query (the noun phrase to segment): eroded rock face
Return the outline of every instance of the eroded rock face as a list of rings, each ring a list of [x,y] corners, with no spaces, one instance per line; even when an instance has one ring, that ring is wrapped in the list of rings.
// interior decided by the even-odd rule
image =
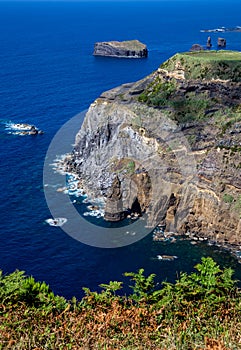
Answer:
[[[148,53],[148,51],[146,45],[137,40],[133,40],[129,41],[125,41],[121,42],[116,41],[104,42],[98,42],[95,44],[94,51],[93,55],[96,56],[119,57],[130,58],[143,58],[147,57]]]
[[[114,214],[114,219],[122,220],[124,211],[134,207],[147,214],[149,227],[153,227],[160,223],[166,226],[166,231],[177,231],[181,233],[191,232],[222,242],[227,241],[241,244],[241,161],[240,157],[241,147],[241,82],[216,79],[185,79],[188,72],[184,61],[174,62],[173,68],[165,64],[152,74],[138,82],[124,85],[104,93],[90,106],[81,129],[77,134],[72,160],[68,160],[68,170],[76,171],[82,179],[88,191],[95,196],[102,196],[106,198],[106,218]]]
[[[123,220],[125,216],[125,214],[123,208],[122,194],[121,187],[121,183],[117,175],[116,177],[113,181],[108,193],[107,198],[105,210],[105,217],[104,215],[105,220],[114,222]]]

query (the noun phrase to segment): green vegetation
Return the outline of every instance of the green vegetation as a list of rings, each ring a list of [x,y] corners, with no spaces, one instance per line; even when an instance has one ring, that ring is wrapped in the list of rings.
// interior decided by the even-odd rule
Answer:
[[[157,78],[154,82],[150,84],[146,91],[143,92],[139,97],[139,101],[142,102],[146,103],[149,105],[159,106],[164,106],[168,104],[168,100],[171,95],[176,91],[176,87],[175,80],[169,81],[161,81],[163,80]]]
[[[17,271],[9,275],[0,276],[0,349],[124,349],[128,350],[139,349],[221,349],[240,349],[241,312],[241,293],[232,277],[233,271],[229,268],[222,269],[210,258],[202,258],[202,262],[195,266],[196,271],[190,274],[182,273],[175,283],[164,282],[161,289],[157,289],[154,273],[146,277],[142,268],[136,273],[125,273],[125,276],[131,279],[131,287],[133,291],[129,296],[118,296],[118,292],[122,287],[122,282],[112,281],[108,284],[101,284],[101,292],[93,292],[84,287],[85,295],[79,302],[73,297],[70,302],[61,297],[55,296],[46,284],[37,282],[31,277],[25,277],[23,272]]]
[[[224,194],[223,199],[225,203],[232,203],[234,201],[234,197],[232,195],[228,194]]]
[[[206,118],[206,111],[211,108],[213,104],[211,100],[207,97],[206,93],[201,93],[197,94],[193,92],[189,92],[185,94],[185,98],[181,95],[177,87],[177,84],[175,79],[168,81],[164,81],[158,77],[147,88],[138,98],[139,102],[142,102],[150,106],[170,108],[172,112],[171,117],[180,122],[183,122],[195,120],[200,120]]]
[[[218,125],[221,129],[221,134],[224,135],[226,131],[236,123],[241,121],[241,106],[239,103],[238,105],[231,107],[227,107],[219,109],[218,111],[214,113],[214,116],[217,127]],[[217,101],[218,103],[222,103],[222,101]]]
[[[236,209],[239,210],[240,214],[240,219],[241,217],[241,195],[239,195],[236,201],[235,206]]]
[[[135,162],[132,159],[128,158],[123,158],[119,159],[115,158],[117,159],[112,159],[112,171],[118,173],[118,174],[124,172],[130,175],[134,173],[136,166]]]
[[[150,106],[159,108],[169,113],[169,117],[180,123],[185,123],[191,121],[203,121],[211,119],[220,129],[221,136],[236,123],[241,120],[241,110],[239,102],[232,97],[228,98],[229,93],[228,90],[232,91],[232,86],[228,87],[220,81],[225,80],[236,82],[241,82],[241,52],[227,51],[204,51],[202,52],[188,52],[176,54],[161,65],[159,70],[153,76],[153,80],[138,97],[138,101]],[[214,85],[217,84],[216,91]],[[183,73],[185,77],[183,80]]]
[[[186,79],[206,79],[204,80],[216,79],[231,80],[235,82],[241,81],[241,52],[235,51],[219,50],[221,51],[211,51],[189,52],[179,53],[175,55],[161,65],[161,68],[165,69],[169,71],[174,71],[178,65],[184,70]]]

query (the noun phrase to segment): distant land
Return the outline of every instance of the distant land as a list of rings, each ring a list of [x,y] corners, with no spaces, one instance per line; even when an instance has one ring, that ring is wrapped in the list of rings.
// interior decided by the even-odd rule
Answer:
[[[223,27],[221,27],[212,29],[208,29],[200,30],[202,32],[241,32],[241,26],[238,26],[229,28]]]

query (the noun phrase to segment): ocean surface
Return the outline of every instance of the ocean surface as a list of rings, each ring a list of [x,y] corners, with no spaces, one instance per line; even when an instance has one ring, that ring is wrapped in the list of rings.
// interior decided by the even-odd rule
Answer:
[[[241,280],[241,266],[228,253],[202,243],[192,246],[189,241],[167,242],[153,242],[152,233],[136,243],[125,247],[112,249],[101,249],[84,244],[67,235],[61,228],[50,226],[45,222],[51,215],[44,196],[43,169],[46,154],[51,141],[58,130],[75,115],[84,110],[104,91],[124,83],[135,81],[150,73],[169,57],[177,52],[186,51],[196,42],[205,45],[208,34],[200,32],[201,29],[214,28],[222,26],[231,27],[241,25],[240,11],[241,5],[240,1],[173,1],[157,1],[59,2],[12,2],[8,1],[0,2],[0,178],[1,191],[0,212],[0,267],[6,274],[19,268],[39,280],[45,280],[55,292],[68,298],[74,295],[79,298],[83,295],[82,287],[86,286],[93,290],[98,289],[98,285],[113,280],[124,280],[123,273],[143,267],[147,273],[156,273],[158,281],[167,280],[174,281],[180,271],[192,271],[193,266],[200,261],[202,256],[212,256],[221,266],[230,266],[235,269],[235,276]],[[141,60],[92,57],[94,43],[98,41],[123,40],[138,39],[148,45],[149,58]],[[44,131],[44,135],[32,136],[14,135],[6,126],[10,123],[26,123],[33,124]],[[226,33],[221,35],[227,39],[227,49],[241,50],[241,33]],[[159,254],[169,254],[179,256],[173,261],[161,261],[155,258]],[[215,50],[218,33],[210,33]]]

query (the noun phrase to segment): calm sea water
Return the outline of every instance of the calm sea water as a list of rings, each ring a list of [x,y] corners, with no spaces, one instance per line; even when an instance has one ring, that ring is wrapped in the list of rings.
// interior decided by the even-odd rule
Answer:
[[[43,164],[48,147],[53,137],[60,127],[72,117],[86,108],[101,92],[126,82],[135,81],[150,73],[169,57],[177,52],[189,50],[193,43],[205,44],[208,36],[199,29],[241,25],[240,13],[241,5],[238,1],[186,1],[91,2],[0,2],[0,145],[1,149],[0,178],[1,190],[0,213],[0,267],[5,272],[11,272],[17,268],[25,271],[39,280],[45,280],[55,292],[69,298],[73,295],[81,298],[83,285],[95,290],[100,283],[123,279],[123,272],[136,270],[143,266],[147,273],[155,272],[159,281],[165,279],[174,280],[179,271],[190,271],[202,256],[212,256],[219,264],[232,266],[236,271],[236,276],[241,279],[241,269],[234,259],[228,254],[202,244],[193,247],[189,242],[180,242],[173,244],[153,242],[151,235],[132,245],[117,249],[103,249],[87,246],[71,238],[59,228],[49,226],[44,222],[50,215],[44,196],[42,180]],[[99,41],[136,39],[136,38],[147,44],[149,51],[149,59],[135,60],[97,58],[92,56],[94,42]],[[32,123],[46,132],[42,137],[24,137],[8,134],[4,127],[7,121]],[[226,33],[227,49],[241,50],[241,33]],[[176,254],[179,258],[173,262],[162,262],[154,259],[157,254]],[[218,34],[211,34],[215,49]]]

